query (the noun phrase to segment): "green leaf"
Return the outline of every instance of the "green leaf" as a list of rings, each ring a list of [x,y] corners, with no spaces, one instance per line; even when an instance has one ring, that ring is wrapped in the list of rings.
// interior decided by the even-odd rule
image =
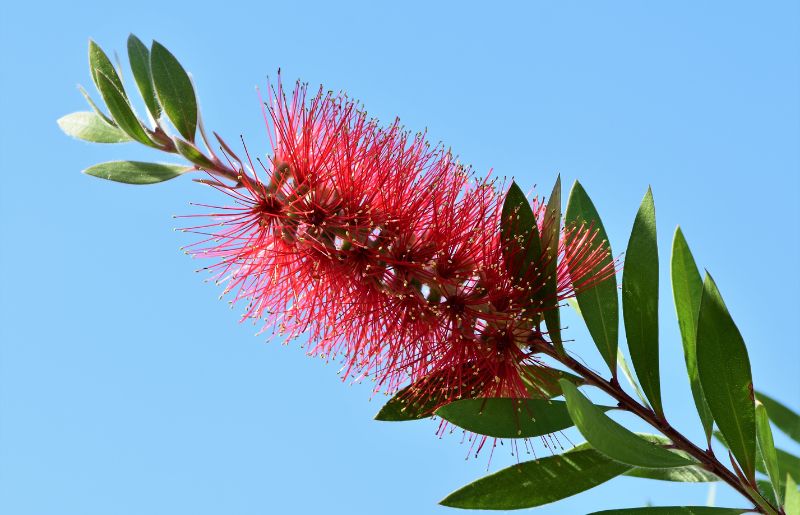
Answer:
[[[612,276],[576,296],[582,316],[593,339],[615,378],[618,341],[619,313],[616,276]],[[593,247],[602,247],[608,250],[608,256],[594,269],[597,271],[610,264],[613,260],[607,235],[599,216],[591,200],[580,183],[576,181],[570,193],[566,211],[566,224],[573,227],[583,227],[597,232],[593,242]],[[573,271],[580,263],[568,262],[569,268]]]
[[[113,64],[103,50],[93,40],[89,40],[89,59],[91,75],[99,91],[102,93],[100,81],[100,77],[104,77],[110,81],[125,99],[123,84]]]
[[[646,507],[606,510],[598,512],[594,512],[588,515],[636,515],[640,514],[645,515],[736,515],[753,511],[750,509],[744,509],[701,506],[667,506],[663,507]]]
[[[83,87],[79,85],[78,88],[81,93],[84,97],[94,112],[104,121],[109,125],[113,127],[117,127],[117,124],[100,109],[88,93]]]
[[[83,173],[96,177],[117,182],[140,185],[162,182],[176,177],[192,169],[192,168],[178,165],[132,161],[113,161],[95,165],[83,171]]]
[[[634,468],[624,474],[628,476],[657,480],[677,482],[715,482],[720,480],[717,476],[697,465],[689,465],[689,466],[665,469],[645,468]]]
[[[627,249],[622,282],[622,296],[625,330],[632,362],[643,391],[657,414],[663,416],[661,397],[659,365],[658,322],[658,257],[655,210],[651,189],[648,188],[635,219]]]
[[[698,371],[704,395],[717,425],[746,476],[750,479],[754,478],[756,458],[756,441],[755,412],[751,369],[746,347],[742,337],[731,317],[712,277],[707,274],[704,282],[697,327],[697,359]]]
[[[587,440],[594,448],[613,459],[634,466],[648,468],[661,468],[678,467],[695,464],[695,463],[638,436],[610,418],[578,391],[577,387],[568,381],[562,380],[561,384],[567,404],[568,410],[576,426]]]
[[[154,120],[158,120],[161,115],[161,107],[159,103],[155,92],[150,64],[150,53],[147,47],[134,35],[130,33],[127,43],[129,59],[134,78],[146,106]]]
[[[565,379],[577,385],[584,385],[584,379],[573,374],[557,369],[547,368],[540,366],[529,365],[524,367],[521,376],[526,385],[530,399],[550,399],[564,394],[558,381],[561,379]]]
[[[525,438],[549,434],[571,427],[573,423],[564,401],[532,399],[490,398],[461,399],[436,409],[436,415],[464,429],[479,434],[499,438]],[[612,408],[604,407],[597,407],[603,412]]]
[[[175,127],[186,140],[193,142],[197,126],[198,116],[198,109],[195,93],[190,78],[179,62],[164,46],[157,42],[153,42],[150,55],[151,68],[155,90],[163,108],[172,123]]]
[[[800,477],[800,458],[789,453],[781,449],[776,449],[776,455],[778,464],[778,468],[782,474],[788,473],[795,477]]]
[[[207,170],[214,169],[215,165],[194,145],[176,137],[173,140],[178,153],[199,167]]]
[[[537,223],[531,207],[525,195],[516,183],[512,182],[504,200],[501,217],[502,223],[501,231],[503,244],[503,255],[506,268],[512,276],[520,279],[527,276],[530,266],[537,266],[541,251],[541,244],[538,232]]]
[[[561,228],[561,180],[559,174],[547,202],[542,226],[541,243],[543,250],[543,258],[545,265],[545,280],[542,290],[542,296],[545,300],[550,299],[557,299],[558,295],[557,289],[557,268]],[[560,332],[561,327],[559,306],[545,310],[543,314],[549,336],[558,351],[563,352],[563,345]]]
[[[782,503],[782,492],[780,488],[780,483],[782,478],[778,466],[778,459],[774,444],[769,420],[766,409],[762,403],[756,401],[755,409],[755,413],[757,436],[757,443],[765,470],[774,488],[775,493],[779,496],[778,503]]]
[[[96,143],[118,143],[132,141],[123,131],[115,127],[108,125],[100,116],[93,112],[76,112],[61,117],[57,122],[62,131],[73,137]]]
[[[675,305],[682,338],[685,360],[689,377],[692,394],[706,437],[709,443],[713,427],[713,417],[702,390],[697,368],[696,345],[696,328],[703,288],[703,282],[692,254],[680,227],[675,232],[672,247],[671,268],[672,286]]]
[[[781,403],[761,392],[756,392],[756,396],[765,406],[770,419],[776,426],[795,441],[800,442],[800,416]]]
[[[126,98],[102,72],[97,72],[97,79],[98,88],[110,112],[118,126],[133,139],[151,147],[159,148],[159,146],[152,141],[136,116]]]
[[[800,515],[800,493],[798,490],[798,486],[791,475],[787,475],[785,479],[785,484],[786,486],[784,496],[785,502],[784,507],[786,515]]]
[[[774,489],[770,481],[761,479],[757,479],[756,482],[758,491],[768,502],[773,503],[777,503]]]
[[[634,390],[635,393],[642,403],[649,408],[650,406],[644,394],[641,390],[632,373],[621,349],[618,349],[618,354],[617,361],[619,366],[622,371],[624,376],[630,385]]]
[[[787,473],[800,476],[800,458],[789,453],[781,449],[777,448],[775,449],[778,467],[782,478],[783,474]],[[757,471],[769,475],[764,463],[760,448],[756,448],[756,462],[755,467]],[[719,431],[715,431],[714,435],[726,449],[730,449],[729,445],[724,436]]]
[[[440,504],[451,507],[473,509],[518,509],[539,506],[560,500],[590,489],[611,479],[625,472],[630,467],[609,459],[595,450],[587,449],[544,458],[515,465],[475,481],[448,495]]]
[[[393,422],[417,420],[432,417],[436,409],[450,399],[471,398],[477,395],[480,391],[473,383],[473,369],[476,364],[468,362],[458,370],[438,371],[422,378],[400,390],[384,405],[375,417],[376,420]]]

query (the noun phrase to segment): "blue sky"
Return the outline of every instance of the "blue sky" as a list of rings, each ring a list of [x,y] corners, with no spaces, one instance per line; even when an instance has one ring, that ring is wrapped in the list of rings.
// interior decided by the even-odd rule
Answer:
[[[235,141],[240,133],[257,154],[269,151],[255,89],[280,66],[285,76],[348,91],[381,120],[399,117],[413,131],[425,128],[479,170],[515,177],[525,190],[538,184],[545,193],[559,172],[567,185],[579,178],[597,203],[616,253],[624,250],[634,215],[649,184],[656,200],[662,268],[661,361],[666,412],[675,425],[696,438],[701,432],[691,401],[671,297],[667,261],[674,226],[681,224],[700,265],[713,274],[749,346],[756,387],[800,410],[798,311],[800,127],[800,8],[796,2],[647,2],[394,3],[230,2],[215,6],[191,2],[67,2],[45,7],[34,2],[13,2],[3,8],[0,160],[5,178],[0,185],[1,264],[4,275],[0,295],[0,512],[17,515],[329,513],[443,514],[451,510],[435,505],[446,493],[486,473],[487,456],[469,460],[458,435],[435,438],[436,423],[388,424],[371,420],[383,399],[370,399],[369,385],[346,386],[337,379],[336,366],[307,358],[299,347],[267,342],[217,298],[218,290],[193,272],[197,265],[177,249],[192,240],[174,231],[172,215],[189,212],[187,203],[216,197],[186,179],[140,189],[82,176],[79,171],[105,159],[164,159],[135,145],[94,146],[62,136],[54,120],[85,106],[75,84],[90,85],[86,55],[88,37],[123,56],[128,32],[165,43],[194,75],[207,126]],[[704,504],[707,486],[669,484],[622,478],[562,503],[538,509],[543,514],[575,513],[645,504]],[[600,370],[600,358],[579,323],[567,314],[572,350]],[[717,504],[741,506],[735,494],[720,486]],[[495,470],[515,460],[500,449],[490,467]],[[778,445],[797,451],[779,434]]]

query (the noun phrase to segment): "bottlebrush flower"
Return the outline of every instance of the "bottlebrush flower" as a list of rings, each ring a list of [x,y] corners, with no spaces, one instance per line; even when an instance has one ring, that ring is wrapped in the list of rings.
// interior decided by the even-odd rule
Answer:
[[[558,253],[555,294],[533,301],[534,293],[543,288],[548,263],[540,257],[520,276],[514,276],[503,263],[510,251],[500,232],[504,194],[492,178],[478,178],[441,146],[431,146],[422,134],[411,135],[396,122],[383,128],[348,97],[320,91],[309,97],[306,86],[297,85],[287,97],[280,82],[272,89],[267,108],[273,154],[268,163],[230,164],[239,170],[239,184],[210,183],[229,197],[233,204],[212,210],[210,223],[186,229],[208,236],[188,249],[194,255],[217,259],[209,268],[235,302],[246,302],[243,319],[259,319],[288,339],[307,334],[310,355],[341,357],[345,378],[374,377],[378,388],[391,392],[410,381],[417,385],[410,395],[435,397],[443,403],[456,398],[482,396],[528,397],[523,376],[542,366],[528,347],[533,338],[541,338],[540,325],[543,311],[556,308],[561,300],[614,274],[614,264],[595,270],[608,255],[595,243],[592,228],[573,227],[559,232]],[[545,205],[535,200],[534,209],[541,233]]]

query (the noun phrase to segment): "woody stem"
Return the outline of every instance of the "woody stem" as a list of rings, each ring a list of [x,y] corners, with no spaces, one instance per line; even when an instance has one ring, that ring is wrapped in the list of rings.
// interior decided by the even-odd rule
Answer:
[[[756,509],[760,513],[771,515],[777,515],[783,513],[760,495],[753,485],[746,484],[738,478],[736,474],[726,467],[718,460],[711,449],[705,450],[698,447],[685,436],[673,427],[669,423],[664,417],[660,416],[651,409],[639,403],[623,390],[616,379],[607,380],[567,354],[558,352],[553,346],[544,342],[537,342],[533,347],[534,351],[543,353],[558,361],[583,377],[587,384],[597,387],[617,401],[619,408],[634,414],[658,430],[665,436],[671,440],[675,448],[686,452],[700,463],[702,467],[714,474],[756,505]]]

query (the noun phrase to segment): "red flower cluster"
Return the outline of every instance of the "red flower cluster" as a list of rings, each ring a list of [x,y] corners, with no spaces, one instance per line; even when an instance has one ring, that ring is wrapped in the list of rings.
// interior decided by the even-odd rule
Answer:
[[[306,87],[298,85],[288,99],[279,82],[267,106],[274,156],[258,173],[251,160],[230,164],[240,171],[239,185],[215,186],[233,199],[234,206],[216,208],[210,224],[189,229],[209,236],[191,248],[192,254],[218,259],[210,268],[234,301],[247,301],[244,318],[262,318],[288,338],[309,335],[309,354],[342,357],[345,377],[374,376],[379,389],[394,391],[408,381],[419,382],[418,395],[437,395],[443,402],[464,396],[528,396],[521,372],[538,364],[528,346],[538,336],[542,313],[557,306],[559,301],[614,274],[613,264],[596,270],[608,255],[595,243],[593,230],[578,228],[560,232],[556,294],[534,303],[531,295],[543,286],[545,261],[534,262],[522,278],[513,276],[503,264],[509,247],[501,239],[502,194],[489,178],[477,179],[444,148],[428,145],[423,134],[411,135],[396,122],[383,128],[346,96],[321,92],[308,99]],[[533,202],[540,225],[544,204]]]

